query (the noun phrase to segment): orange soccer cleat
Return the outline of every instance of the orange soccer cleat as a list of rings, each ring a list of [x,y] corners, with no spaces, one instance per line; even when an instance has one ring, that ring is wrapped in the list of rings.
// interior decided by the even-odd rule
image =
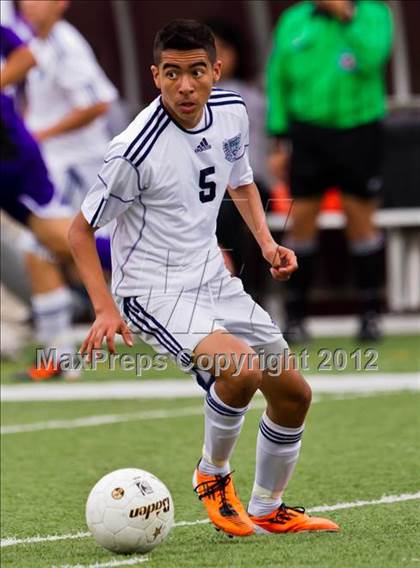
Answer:
[[[255,526],[255,530],[257,534],[285,533],[289,532],[294,533],[296,532],[317,531],[339,532],[340,528],[338,525],[328,519],[317,517],[311,517],[305,513],[304,507],[289,507],[283,504],[270,514],[258,517],[250,515],[250,518]]]
[[[41,365],[43,366],[37,367],[35,364],[25,371],[17,373],[14,377],[18,380],[27,380],[37,382],[46,381],[54,379],[62,378],[62,372],[59,366],[55,366],[51,363],[47,366]]]
[[[193,480],[193,486],[195,491],[205,507],[209,518],[216,528],[225,532],[230,536],[248,536],[255,533],[254,526],[238,497],[233,486],[232,474],[222,475],[208,475],[200,472],[198,466],[194,473]]]
[[[58,363],[58,365],[54,365],[53,363],[49,363],[47,366],[43,365],[39,366],[33,365],[28,369],[22,372],[16,373],[14,377],[17,380],[39,382],[59,379],[74,380],[80,377],[80,371],[76,370],[63,370]]]

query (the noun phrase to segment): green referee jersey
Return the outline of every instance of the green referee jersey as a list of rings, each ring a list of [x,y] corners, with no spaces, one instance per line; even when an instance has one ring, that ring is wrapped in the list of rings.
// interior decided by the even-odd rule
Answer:
[[[384,116],[386,108],[384,68],[390,53],[392,42],[392,17],[389,9],[384,2],[373,0],[354,1],[355,10],[353,20],[345,23],[319,10],[314,2],[301,2],[285,11],[278,23],[274,35],[274,44],[267,70],[268,130],[273,135],[286,135],[290,121],[295,120],[326,127],[342,129],[354,127],[379,119]]]

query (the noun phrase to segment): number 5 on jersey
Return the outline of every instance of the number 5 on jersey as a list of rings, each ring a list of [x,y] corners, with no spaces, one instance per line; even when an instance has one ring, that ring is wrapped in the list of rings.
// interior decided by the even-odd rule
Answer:
[[[213,181],[205,179],[211,175],[215,173],[215,168],[216,167],[213,166],[200,170],[199,183],[199,187],[203,190],[199,192],[199,197],[201,202],[204,203],[214,200],[216,193],[216,183]]]

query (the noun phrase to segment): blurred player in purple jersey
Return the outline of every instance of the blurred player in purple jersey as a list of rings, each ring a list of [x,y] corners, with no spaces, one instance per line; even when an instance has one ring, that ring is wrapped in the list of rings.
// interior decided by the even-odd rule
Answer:
[[[16,35],[13,31],[1,26],[0,31],[1,57],[5,64],[1,79],[0,108],[1,162],[0,169],[2,181],[1,208],[21,224],[28,228],[49,253],[43,260],[42,270],[32,266],[30,254],[26,260],[32,288],[32,305],[37,340],[42,344],[57,348],[57,354],[72,352],[74,347],[66,345],[65,336],[71,326],[71,295],[55,259],[70,260],[67,236],[71,218],[71,210],[59,203],[36,141],[27,130],[15,108],[13,97],[4,91],[5,84],[19,81],[36,62],[30,50]],[[40,369],[32,368],[25,373],[25,378],[35,380],[43,380],[61,375],[60,367],[53,367]]]

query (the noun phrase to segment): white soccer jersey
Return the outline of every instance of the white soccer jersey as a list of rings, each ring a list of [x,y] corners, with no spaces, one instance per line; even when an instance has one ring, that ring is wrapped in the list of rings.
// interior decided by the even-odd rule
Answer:
[[[96,183],[89,192],[82,206],[83,215],[92,226],[100,227],[116,219],[112,239],[113,291],[116,296],[140,296],[155,292],[198,288],[226,270],[215,235],[217,215],[227,186],[235,188],[253,182],[253,177],[248,158],[248,118],[243,100],[236,93],[214,88],[199,125],[194,130],[186,130],[167,113],[159,97],[138,115],[125,131],[111,142]]]
[[[29,72],[27,81],[28,113],[26,119],[29,129],[35,132],[51,127],[75,108],[85,108],[97,102],[113,102],[117,97],[117,91],[98,64],[93,52],[84,38],[72,25],[65,21],[59,21],[53,28],[47,38],[35,38],[29,43],[37,62],[37,66]],[[58,169],[85,162],[92,156],[103,156],[109,141],[105,118],[101,117],[89,124],[76,130],[54,137],[42,143],[42,151],[49,167]]]

